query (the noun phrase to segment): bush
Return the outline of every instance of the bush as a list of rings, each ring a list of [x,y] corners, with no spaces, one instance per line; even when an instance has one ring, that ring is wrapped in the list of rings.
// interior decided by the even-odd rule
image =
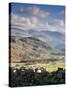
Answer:
[[[65,70],[61,69],[63,68],[58,68],[58,70],[51,73],[50,73],[45,70],[43,69],[45,68],[42,68],[42,72],[40,73],[37,72],[38,69],[36,69],[34,73],[33,69],[26,69],[23,67],[19,69],[9,68],[10,72],[9,77],[10,80],[9,85],[12,87],[26,86],[30,86],[43,85],[59,84],[64,84],[65,82]]]

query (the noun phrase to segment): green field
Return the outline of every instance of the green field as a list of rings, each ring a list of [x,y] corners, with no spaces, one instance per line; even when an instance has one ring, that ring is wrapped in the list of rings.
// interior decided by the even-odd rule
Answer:
[[[30,64],[20,63],[11,63],[11,67],[18,68],[20,69],[21,67],[25,67],[26,69],[31,68],[34,70],[37,68],[39,69],[43,67],[45,69],[49,72],[55,71],[59,68],[65,68],[65,64],[61,62],[62,63],[58,62],[56,63],[52,63],[46,64],[47,63],[42,64],[44,63],[32,64],[28,65]]]

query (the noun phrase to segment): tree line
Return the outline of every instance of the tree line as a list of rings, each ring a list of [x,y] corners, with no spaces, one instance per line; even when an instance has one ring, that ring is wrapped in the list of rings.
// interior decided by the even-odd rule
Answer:
[[[59,69],[56,71],[51,72],[51,73],[47,71],[43,68],[38,72],[38,68],[35,69],[35,71],[32,69],[26,69],[23,67],[19,69],[15,68],[17,69],[9,67],[9,86],[12,87],[16,87],[29,86],[45,85],[49,85],[60,84],[64,84],[65,82],[65,69],[61,68],[57,68]]]

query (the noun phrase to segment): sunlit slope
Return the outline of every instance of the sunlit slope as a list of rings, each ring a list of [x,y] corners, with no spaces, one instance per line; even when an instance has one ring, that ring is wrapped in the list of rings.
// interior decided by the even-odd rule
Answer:
[[[10,45],[11,47],[10,60],[11,65],[10,66],[15,68],[19,68],[23,67],[27,68],[31,68],[36,69],[34,68],[39,68],[43,67],[44,68],[48,71],[50,72],[55,71],[59,68],[58,67],[64,68],[65,67],[64,62],[64,52],[60,52],[60,51],[53,48],[48,44],[46,43],[48,42],[44,42],[38,39],[31,37],[22,37],[24,38],[20,37],[12,36],[11,38]]]

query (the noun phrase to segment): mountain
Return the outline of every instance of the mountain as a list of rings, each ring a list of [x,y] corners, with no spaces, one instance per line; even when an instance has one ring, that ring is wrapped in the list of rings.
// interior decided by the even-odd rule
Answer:
[[[32,37],[23,37],[11,36],[11,42],[10,40],[11,50],[11,62],[21,62],[27,60],[33,60],[34,59],[35,60],[40,59],[42,54],[45,56],[45,54],[47,54],[49,50],[53,49],[47,44],[47,43],[40,40],[36,38]]]
[[[55,48],[58,47],[58,49],[61,49],[57,46],[61,46],[61,44],[63,48],[64,47],[65,37],[64,38],[65,35],[59,32],[46,31],[41,31],[37,33],[38,32],[34,32],[34,33],[31,31],[29,31],[29,35],[30,34],[35,37],[39,38],[40,40],[45,41],[49,43],[51,47]]]
[[[64,50],[65,46],[64,44],[65,40],[64,36],[65,36],[63,33],[50,31],[36,30],[26,30],[15,28],[11,28],[10,30],[11,32],[9,33],[11,33],[9,37],[10,37],[11,41],[10,39],[11,50],[10,48],[11,52],[10,56],[11,58],[11,62],[21,62],[30,61],[28,60],[32,61],[32,60],[34,61],[41,60],[39,61],[44,60],[48,60],[46,59],[52,60],[57,59],[59,58],[57,57],[62,58],[61,56],[64,56],[65,48]]]
[[[55,31],[51,31],[45,30],[47,31],[41,30],[31,30],[33,29],[29,30],[24,30],[15,28],[11,28],[11,36],[15,36],[24,37],[34,37],[44,42],[48,43],[50,47],[61,50],[63,48],[65,48],[65,42],[64,44],[65,40],[65,35],[66,34]],[[60,49],[60,47],[61,47],[61,48]]]

